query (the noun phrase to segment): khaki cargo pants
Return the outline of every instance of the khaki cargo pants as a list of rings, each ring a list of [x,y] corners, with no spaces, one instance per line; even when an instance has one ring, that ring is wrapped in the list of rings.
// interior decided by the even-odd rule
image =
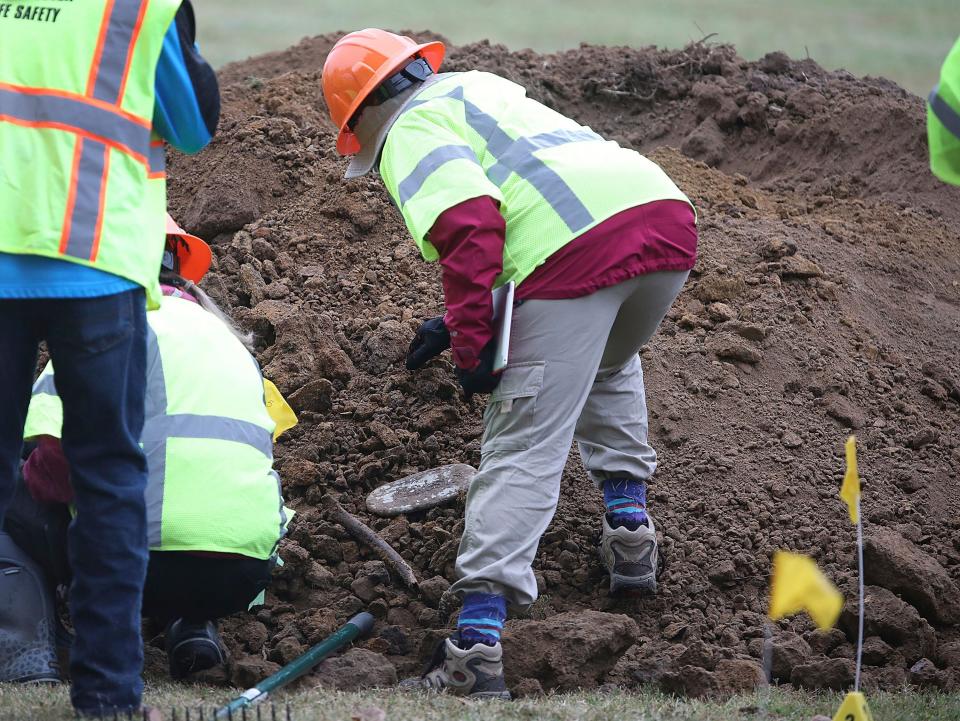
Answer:
[[[650,479],[656,467],[656,453],[648,443],[647,411],[639,349],[650,339],[683,286],[687,271],[642,275],[587,296],[573,299],[525,301],[515,308],[509,363],[485,410],[481,465],[467,496],[465,526],[456,564],[459,579],[452,590],[460,593],[479,592],[503,594],[512,605],[528,605],[537,598],[537,585],[531,566],[541,538],[557,509],[561,477],[572,441],[576,438],[583,463],[598,488],[606,478]]]

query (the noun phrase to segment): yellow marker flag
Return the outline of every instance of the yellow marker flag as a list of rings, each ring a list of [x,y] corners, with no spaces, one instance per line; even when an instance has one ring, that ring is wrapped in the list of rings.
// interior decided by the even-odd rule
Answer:
[[[274,443],[281,434],[298,424],[298,420],[294,412],[277,388],[270,380],[264,379],[264,390],[266,407],[270,416],[274,421],[276,426],[273,436]]]
[[[804,555],[781,551],[774,554],[769,615],[771,619],[776,620],[805,610],[821,630],[832,628],[836,622],[844,604],[843,596],[820,570],[812,559]]]
[[[834,717],[832,721],[874,721],[865,697],[861,692],[849,692]]]
[[[856,445],[855,436],[850,436],[845,444],[846,456],[846,472],[840,492],[841,499],[845,501],[848,507],[851,523],[857,524],[859,520],[858,501],[860,497],[860,481],[858,473]]]

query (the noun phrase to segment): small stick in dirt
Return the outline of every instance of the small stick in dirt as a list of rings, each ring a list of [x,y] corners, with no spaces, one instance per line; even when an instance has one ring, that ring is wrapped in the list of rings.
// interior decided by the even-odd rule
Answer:
[[[334,496],[327,494],[322,499],[322,505],[329,512],[331,520],[339,524],[357,541],[371,548],[400,578],[410,588],[415,590],[418,586],[418,582],[413,570],[401,556],[392,547],[370,528],[344,509]]]

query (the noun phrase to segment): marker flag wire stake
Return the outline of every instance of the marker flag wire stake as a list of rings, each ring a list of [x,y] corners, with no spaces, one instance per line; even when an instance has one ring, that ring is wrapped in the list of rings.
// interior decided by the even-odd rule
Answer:
[[[856,525],[858,564],[858,634],[854,691],[847,694],[832,721],[874,721],[864,694],[860,693],[864,631],[864,572],[860,482],[857,463],[856,441],[854,436],[850,436],[845,444],[846,458],[846,470],[840,496],[847,505],[851,521]]]
[[[854,691],[859,693],[860,689],[864,632],[864,574],[863,551],[863,537],[861,511],[861,497],[860,480],[858,471],[856,441],[855,436],[850,435],[845,443],[846,469],[842,486],[839,494],[841,498],[847,505],[851,522],[856,525],[857,537],[858,571],[858,637],[856,659],[855,686]]]
[[[857,524],[858,581],[859,598],[858,603],[858,636],[856,658],[855,685],[855,692],[860,692],[862,657],[864,634],[864,575],[862,522],[859,517],[860,505],[859,497],[856,502],[858,519]]]

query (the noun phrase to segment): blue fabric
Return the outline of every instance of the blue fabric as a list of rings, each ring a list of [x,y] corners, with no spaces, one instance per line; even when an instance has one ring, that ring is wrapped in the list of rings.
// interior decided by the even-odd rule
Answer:
[[[155,87],[156,99],[153,122],[154,130],[169,143],[180,151],[190,154],[197,152],[210,142],[211,136],[201,111],[194,84],[187,67],[177,23],[173,22],[165,35],[161,55],[157,66]]]
[[[506,615],[507,604],[505,598],[496,594],[472,593],[465,596],[463,605],[458,620],[458,629],[463,647],[468,647],[478,643],[493,645],[499,642]]]
[[[609,521],[613,528],[624,526],[634,530],[645,524],[647,520],[646,507],[646,486],[643,482],[630,479],[608,479],[603,484],[604,499]]]
[[[137,288],[137,284],[119,276],[69,261],[34,255],[25,255],[0,252],[0,299],[77,298],[90,298],[115,294]]]
[[[146,321],[143,289],[97,298],[73,299],[0,300],[0,465],[0,520],[9,507],[17,477],[24,423],[30,399],[39,341],[45,339],[55,366],[57,387],[64,404],[63,449],[70,466],[77,511],[68,533],[68,559],[75,576],[70,591],[72,619],[77,636],[71,653],[72,701],[78,712],[88,714],[115,708],[122,712],[139,709],[143,686],[140,675],[143,659],[140,619],[143,586],[148,560],[145,498],[148,466],[138,441],[143,428],[146,375]]]

